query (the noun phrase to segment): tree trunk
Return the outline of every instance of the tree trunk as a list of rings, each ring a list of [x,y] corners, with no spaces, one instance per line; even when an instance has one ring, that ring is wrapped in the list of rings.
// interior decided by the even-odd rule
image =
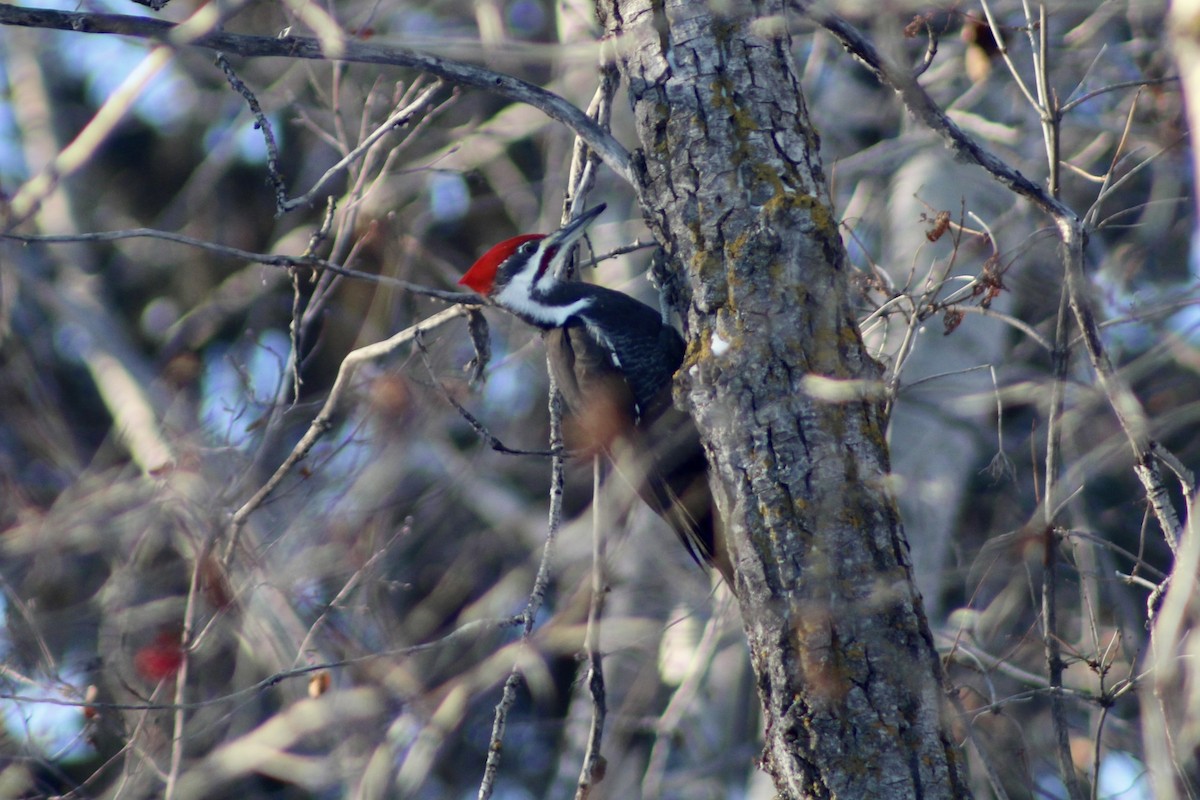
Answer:
[[[966,797],[956,749],[941,716],[942,680],[940,664],[912,577],[907,545],[886,480],[889,468],[875,364],[864,350],[850,300],[848,267],[799,85],[782,5],[774,2],[713,4],[688,0],[597,0],[600,17],[630,93],[641,149],[636,158],[644,213],[667,255],[666,291],[685,319],[690,351],[679,377],[710,454],[736,572],[736,585],[766,721],[765,767],[782,797]]]

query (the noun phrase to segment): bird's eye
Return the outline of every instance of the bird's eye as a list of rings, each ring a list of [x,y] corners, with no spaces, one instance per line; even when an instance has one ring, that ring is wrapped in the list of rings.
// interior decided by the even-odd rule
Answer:
[[[520,247],[520,252],[527,255],[532,254],[537,250],[537,243],[531,241],[527,242]]]

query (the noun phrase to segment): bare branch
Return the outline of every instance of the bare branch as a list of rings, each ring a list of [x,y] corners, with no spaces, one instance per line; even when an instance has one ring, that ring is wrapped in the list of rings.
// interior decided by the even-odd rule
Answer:
[[[1063,424],[1065,390],[1070,359],[1069,338],[1069,289],[1065,286],[1061,290],[1052,355],[1052,385],[1045,459],[1045,495],[1043,505],[1045,514],[1041,533],[1043,552],[1041,602],[1043,648],[1050,687],[1055,690],[1062,690],[1065,665],[1061,656],[1058,625],[1057,579],[1058,571],[1059,536],[1055,521],[1057,499],[1056,494],[1061,466],[1061,439]],[[1083,795],[1076,776],[1070,750],[1070,737],[1065,708],[1061,694],[1056,692],[1050,697],[1050,711],[1061,777],[1072,800],[1082,800]]]
[[[179,645],[181,655],[180,664],[175,676],[175,687],[174,702],[175,706],[170,764],[164,795],[169,800],[173,800],[177,789],[182,767],[186,735],[185,726],[186,710],[183,706],[186,694],[191,657],[189,651],[194,641],[193,633],[196,622],[197,604],[197,595],[201,577],[201,571],[211,540],[207,536],[204,545],[193,554],[194,561],[188,588],[183,624]]]
[[[1068,294],[1074,317],[1083,335],[1085,347],[1100,384],[1119,423],[1129,441],[1135,457],[1134,471],[1142,484],[1168,546],[1174,551],[1178,548],[1180,524],[1167,489],[1163,483],[1157,460],[1151,450],[1149,436],[1150,425],[1144,409],[1124,379],[1117,373],[1102,343],[1089,298],[1083,268],[1083,234],[1077,219],[1059,219]]]
[[[997,49],[1005,63],[1013,80],[1031,106],[1035,108],[1039,107],[1039,101],[1034,97],[1012,59],[1007,44],[1007,39],[1004,35],[1000,25],[996,22],[989,4],[986,0],[982,0],[981,4],[989,27],[992,33],[993,39],[996,43]]]
[[[398,279],[353,269],[309,255],[295,256],[257,253],[173,232],[144,228],[65,235],[31,235],[11,233],[0,233],[0,238],[28,243],[51,244],[114,241],[136,238],[148,238],[173,242],[198,248],[225,257],[286,269],[309,268],[390,286],[440,300],[471,306],[481,305],[482,301],[476,293],[456,292],[434,289]]]
[[[897,92],[906,108],[921,122],[944,139],[957,158],[980,166],[1001,183],[1055,217],[1073,217],[1074,213],[1045,190],[993,154],[951,120],[919,83],[908,74],[892,65],[861,32],[841,17],[818,7],[809,0],[791,0],[796,7],[831,33],[853,57],[857,59],[885,85]]]
[[[304,205],[312,204],[317,195],[332,178],[344,170],[364,153],[368,151],[382,138],[432,106],[434,96],[445,84],[439,81],[425,89],[417,99],[393,113],[356,147],[330,168],[319,178],[307,192],[293,199],[281,199],[279,205],[279,214]]]
[[[1111,92],[1132,88],[1141,88],[1152,85],[1158,85],[1168,83],[1175,83],[1179,81],[1179,76],[1166,76],[1158,78],[1148,78],[1132,81],[1125,81],[1116,83],[1093,90],[1063,104],[1060,109],[1060,114],[1065,115],[1078,106],[1098,96]]]
[[[332,60],[413,68],[459,84],[487,91],[537,108],[553,119],[567,126],[589,146],[606,165],[632,186],[637,186],[629,153],[615,138],[565,99],[529,82],[482,67],[405,48],[343,40],[343,50],[335,54],[327,52],[318,38],[289,36],[268,37],[237,34],[214,30],[186,40],[186,45],[249,57],[277,57],[313,60]],[[173,43],[178,26],[164,21],[124,15],[64,12],[41,9],[21,8],[0,3],[0,25],[19,26],[97,34],[116,34]]]
[[[490,631],[520,626],[524,624],[524,615],[510,617],[481,619],[465,623],[444,636],[430,641],[404,647],[377,651],[361,656],[312,664],[277,672],[249,686],[230,693],[180,704],[147,702],[135,703],[109,703],[81,698],[76,700],[51,697],[39,697],[5,692],[0,694],[0,700],[80,708],[93,708],[99,711],[173,711],[178,709],[193,710],[240,701],[249,696],[293,678],[308,676],[314,673],[380,660],[413,655],[442,647]]]
[[[859,31],[839,16],[818,8],[807,0],[793,0],[794,5],[832,33],[849,53],[861,61],[883,83],[897,92],[905,106],[918,120],[943,137],[956,156],[981,167],[1008,188],[1032,202],[1054,219],[1063,248],[1064,267],[1072,312],[1084,336],[1084,341],[1093,368],[1117,418],[1130,441],[1135,457],[1135,471],[1146,492],[1166,540],[1174,551],[1177,545],[1179,522],[1148,444],[1145,411],[1124,380],[1117,374],[1101,341],[1083,276],[1083,251],[1086,235],[1079,216],[1050,193],[996,157],[958,127],[911,76],[891,65]]]
[[[172,52],[168,47],[156,47],[150,51],[104,103],[72,141],[55,156],[52,162],[22,185],[13,196],[10,202],[11,216],[5,220],[4,229],[15,227],[34,215],[45,199],[51,195],[62,179],[72,174],[86,163],[127,114],[140,94],[151,81],[171,60]],[[0,24],[12,7],[0,3]]]
[[[279,170],[279,151],[270,122],[254,94],[239,77],[223,53],[217,53],[216,63],[220,67],[231,87],[243,97],[255,119],[255,125],[262,133],[267,152],[267,170],[274,190],[276,203],[276,217],[280,216],[287,210],[286,187]]]
[[[561,453],[552,457],[547,533],[533,587],[525,608],[519,617],[522,625],[522,643],[527,642],[532,635],[534,622],[544,602],[550,579],[550,569],[554,548],[561,525],[565,460]],[[508,715],[517,699],[517,690],[522,680],[519,665],[515,663],[502,689],[501,697],[495,709],[487,756],[478,794],[479,800],[489,800],[493,794],[499,769]],[[552,377],[549,393],[550,421],[549,441],[552,450],[562,450],[562,424],[563,402]]]
[[[431,379],[439,390],[442,396],[492,449],[503,454],[549,457],[556,455],[555,451],[517,449],[508,447],[460,403],[454,398],[441,381],[437,377],[423,341],[423,334],[419,332],[414,340],[424,365]]]
[[[334,383],[322,408],[301,440],[265,484],[240,508],[234,513],[230,521],[230,537],[225,556],[226,562],[235,550],[239,532],[246,520],[280,484],[286,476],[310,451],[315,444],[332,426],[332,418],[349,387],[354,374],[360,365],[390,354],[397,348],[414,340],[424,330],[431,330],[467,313],[463,306],[457,306],[437,313],[381,342],[374,343],[350,352],[343,360]]]
[[[605,776],[606,764],[600,752],[607,711],[607,705],[603,666],[603,654],[600,648],[600,625],[607,588],[605,577],[605,521],[601,515],[603,505],[600,501],[604,467],[598,455],[593,457],[592,545],[592,584],[585,638],[585,646],[587,665],[587,684],[592,703],[592,714],[587,745],[576,788],[575,800],[587,800],[594,788]]]

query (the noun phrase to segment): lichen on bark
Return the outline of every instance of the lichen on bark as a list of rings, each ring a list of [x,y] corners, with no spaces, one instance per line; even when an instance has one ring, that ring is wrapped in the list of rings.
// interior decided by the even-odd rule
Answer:
[[[676,380],[704,435],[737,569],[736,587],[767,724],[763,763],[783,797],[965,797],[957,752],[941,716],[941,668],[912,578],[904,534],[887,487],[888,459],[876,384],[879,374],[855,326],[846,259],[821,167],[816,133],[809,123],[780,3],[599,0],[598,7],[630,96],[641,146],[635,157],[645,215],[682,290],[675,293],[689,338],[688,357]],[[808,389],[809,375],[863,388],[835,402]],[[710,344],[715,333],[725,342],[719,353]]]

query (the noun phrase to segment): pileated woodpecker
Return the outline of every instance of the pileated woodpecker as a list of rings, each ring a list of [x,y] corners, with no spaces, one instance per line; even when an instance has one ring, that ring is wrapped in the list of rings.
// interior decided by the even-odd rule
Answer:
[[[682,362],[686,346],[678,331],[663,322],[660,312],[622,293],[599,286],[563,279],[561,268],[574,244],[606,206],[600,203],[549,235],[529,234],[509,238],[488,250],[458,281],[543,332],[550,370],[572,417],[571,429],[582,436],[587,447],[605,452],[646,503],[669,523],[694,559],[716,567],[732,586],[732,573],[708,483],[708,463],[692,418],[671,403],[672,377]]]

